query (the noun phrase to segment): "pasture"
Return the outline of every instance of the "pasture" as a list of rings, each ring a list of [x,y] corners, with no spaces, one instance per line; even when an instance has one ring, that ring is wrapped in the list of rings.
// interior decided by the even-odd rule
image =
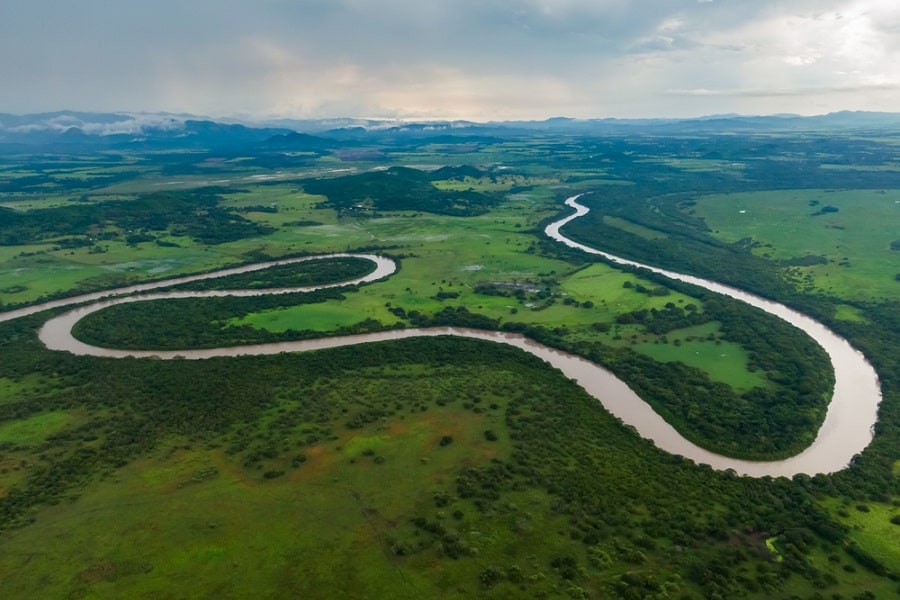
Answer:
[[[755,242],[754,253],[781,262],[799,289],[810,292],[820,291],[850,300],[879,300],[896,296],[900,287],[895,277],[900,271],[900,251],[892,249],[892,244],[900,239],[900,190],[819,190],[788,190],[730,194],[700,197],[691,209],[696,215],[703,218],[714,236],[729,243],[749,238]]]

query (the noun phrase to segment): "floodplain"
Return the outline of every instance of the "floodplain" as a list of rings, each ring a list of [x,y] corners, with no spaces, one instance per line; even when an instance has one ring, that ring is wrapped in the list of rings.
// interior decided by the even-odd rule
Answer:
[[[400,271],[384,281],[307,299],[154,301],[115,306],[86,318],[79,336],[111,346],[190,348],[435,324],[516,331],[612,368],[688,437],[712,449],[763,459],[789,455],[821,421],[831,386],[827,361],[812,342],[778,321],[691,287],[609,264],[549,242],[540,226],[565,210],[561,199],[584,191],[593,215],[570,229],[583,242],[652,264],[689,271],[775,298],[828,323],[872,358],[885,388],[875,441],[845,472],[786,480],[738,477],[665,454],[613,419],[572,383],[522,352],[468,339],[412,340],[273,357],[172,361],[94,359],[42,349],[34,333],[47,314],[0,323],[0,586],[10,598],[51,597],[543,597],[890,597],[898,591],[896,545],[889,542],[898,508],[898,341],[895,195],[881,171],[824,168],[786,180],[775,143],[770,165],[733,139],[610,139],[589,136],[557,142],[542,138],[473,141],[370,140],[371,154],[345,149],[305,153],[172,152],[168,155],[60,157],[38,169],[32,156],[2,156],[0,299],[3,310],[46,299],[288,256],[350,251],[379,252],[398,259]],[[895,145],[868,139],[887,165],[895,161]],[[816,146],[815,135],[790,142]]]

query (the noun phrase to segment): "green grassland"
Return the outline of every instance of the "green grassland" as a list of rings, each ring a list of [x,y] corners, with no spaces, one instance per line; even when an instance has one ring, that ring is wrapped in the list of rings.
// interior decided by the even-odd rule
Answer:
[[[496,255],[489,261],[481,248],[468,238],[468,227],[465,234],[454,240],[454,233],[446,233],[446,240],[432,242],[433,249],[402,259],[400,272],[376,286],[367,286],[338,302],[282,308],[255,313],[232,322],[277,331],[306,328],[308,323],[318,323],[318,318],[337,319],[345,326],[371,317],[390,325],[398,321],[389,308],[402,307],[408,311],[435,312],[449,306],[466,306],[482,315],[502,321],[523,321],[552,328],[568,326],[579,339],[595,338],[610,341],[613,334],[598,332],[590,327],[595,322],[610,322],[623,311],[660,308],[667,302],[698,303],[696,299],[679,294],[662,297],[648,296],[622,286],[625,281],[651,284],[631,274],[624,274],[602,264],[574,270],[568,265],[517,252]],[[503,284],[510,288],[528,290],[524,297],[486,295],[477,291],[478,285]],[[574,307],[563,302],[567,298],[594,303],[590,308]],[[550,304],[549,297],[539,298],[535,295],[548,291],[559,296]],[[454,298],[438,299],[440,292],[455,294]]]
[[[394,364],[388,369],[348,371],[338,380],[319,381],[314,386],[329,396],[321,400],[356,411],[356,406],[393,406],[383,417],[351,425],[341,410],[325,422],[300,409],[305,401],[285,398],[252,421],[239,424],[199,448],[177,435],[62,504],[40,511],[33,526],[11,532],[0,543],[0,580],[8,597],[88,595],[92,597],[146,596],[180,588],[182,597],[206,597],[212,590],[227,589],[229,595],[279,597],[286,593],[323,597],[470,597],[474,592],[491,597],[525,597],[562,591],[574,584],[558,576],[551,565],[557,553],[568,551],[568,536],[547,533],[567,529],[566,519],[551,508],[552,498],[546,491],[509,489],[486,505],[480,496],[459,496],[459,474],[509,460],[513,450],[505,415],[509,410],[509,387],[532,381],[530,402],[553,402],[559,377],[536,376],[539,364],[511,370],[505,361],[491,367],[465,368]],[[315,425],[286,430],[278,422],[296,413],[300,419],[314,418]],[[582,567],[614,578],[621,568],[613,557],[599,567]],[[487,585],[476,575],[495,566],[502,575]],[[259,443],[275,447],[262,461],[252,458]],[[439,526],[453,532],[435,538],[431,528]],[[426,525],[415,525],[416,515],[425,515]]]
[[[269,331],[306,330],[323,332],[336,330],[342,327],[349,327],[361,321],[361,317],[375,318],[386,316],[379,311],[373,311],[368,315],[357,306],[351,304],[326,302],[326,303],[306,305],[299,307],[260,312],[243,318],[233,320],[230,324],[235,325],[248,325]]]
[[[0,277],[5,284],[0,293],[0,300],[8,304],[33,302],[39,298],[69,290],[92,291],[122,286],[150,279],[157,279],[219,268],[235,264],[243,251],[219,248],[212,252],[184,238],[177,238],[177,247],[162,247],[150,244],[132,246],[118,241],[104,242],[105,253],[92,253],[89,248],[55,249],[51,246],[12,247],[20,252],[0,266]]]
[[[840,522],[849,528],[849,541],[857,546],[893,571],[900,569],[900,546],[896,543],[900,533],[900,525],[891,520],[900,520],[900,507],[884,503],[864,502],[853,503],[845,501],[841,503],[833,502],[828,506]]]
[[[800,262],[785,267],[798,287],[806,291],[820,291],[851,300],[868,300],[895,297],[900,287],[894,277],[900,270],[900,252],[891,249],[891,244],[900,238],[900,193],[896,190],[820,190],[791,190],[734,194],[700,197],[692,208],[696,215],[704,219],[714,236],[730,243],[749,238],[758,244],[753,250],[757,254],[781,261]],[[822,257],[822,264],[802,265],[803,257]]]
[[[718,340],[710,340],[709,336],[716,337],[717,329],[715,323],[680,330],[666,337],[670,343],[662,344],[657,341],[640,343],[632,347],[637,351],[647,355],[661,362],[679,361],[708,373],[712,380],[728,384],[740,392],[745,392],[755,387],[767,387],[769,383],[762,372],[748,372],[748,353],[739,345]]]
[[[740,176],[746,166],[739,162],[734,162],[717,159],[685,158],[670,158],[661,158],[645,159],[647,162],[659,164],[676,169],[690,172],[719,174],[726,173],[733,176]]]
[[[46,438],[70,426],[76,420],[74,416],[68,413],[56,411],[43,413],[24,419],[5,424],[0,427],[0,443],[7,443],[19,446],[30,446],[46,440]]]

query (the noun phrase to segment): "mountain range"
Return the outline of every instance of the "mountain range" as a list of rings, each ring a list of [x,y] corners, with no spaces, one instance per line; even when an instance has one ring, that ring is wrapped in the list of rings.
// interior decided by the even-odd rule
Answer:
[[[215,120],[192,115],[161,113],[99,113],[61,111],[26,115],[0,114],[0,150],[7,152],[106,149],[112,150],[170,148],[244,148],[256,146],[271,150],[317,150],[355,145],[364,140],[398,141],[405,139],[437,138],[441,140],[461,142],[467,139],[507,139],[538,134],[597,136],[672,136],[698,134],[853,131],[870,132],[900,131],[900,113],[862,112],[845,111],[816,116],[780,115],[761,116],[719,115],[685,119],[578,119],[558,117],[540,121],[497,121],[493,122],[443,121],[404,122],[392,120],[341,118],[337,119],[299,120],[284,119],[260,121]]]

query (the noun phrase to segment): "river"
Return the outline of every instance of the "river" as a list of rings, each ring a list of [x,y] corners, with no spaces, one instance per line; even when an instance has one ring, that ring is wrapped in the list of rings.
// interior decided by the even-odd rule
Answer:
[[[320,257],[351,256],[369,259],[376,263],[376,271],[358,280],[326,286],[288,289],[142,293],[153,289],[205,278],[220,277],[318,257],[308,257],[263,263],[59,300],[0,315],[2,321],[65,305],[90,303],[48,320],[39,332],[40,339],[49,349],[87,355],[116,358],[137,357],[200,359],[225,356],[243,356],[314,350],[357,344],[426,336],[451,335],[474,338],[513,345],[543,359],[580,385],[612,414],[663,450],[721,470],[731,469],[740,474],[754,477],[830,473],[846,468],[853,457],[871,442],[881,391],[875,371],[862,355],[845,340],[810,318],[784,306],[724,285],[630,261],[574,242],[560,233],[561,226],[589,212],[574,196],[565,202],[576,212],[547,226],[545,233],[557,241],[589,253],[602,255],[613,262],[644,268],[724,294],[760,308],[797,326],[824,347],[835,369],[835,390],[824,421],[813,443],[800,454],[783,460],[763,462],[740,460],[712,453],[688,441],[612,373],[582,358],[557,351],[516,334],[455,328],[402,329],[367,334],[268,344],[193,350],[161,351],[119,350],[92,346],[75,339],[71,333],[73,326],[87,315],[115,304],[156,299],[285,293],[375,281],[395,273],[396,265],[391,260],[372,254],[333,254]]]

